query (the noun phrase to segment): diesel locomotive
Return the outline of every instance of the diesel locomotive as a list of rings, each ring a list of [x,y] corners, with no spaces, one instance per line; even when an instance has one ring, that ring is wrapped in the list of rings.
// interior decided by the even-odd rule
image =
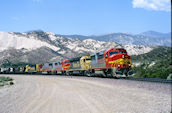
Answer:
[[[61,61],[50,62],[41,64],[27,65],[24,68],[23,73],[40,74],[53,74],[72,75],[77,75],[75,74],[90,76],[94,76],[97,74],[98,74],[105,77],[118,77],[121,75],[123,75],[128,76],[132,66],[130,56],[128,55],[126,50],[122,48],[113,48],[108,50],[99,52],[94,54],[88,54],[84,56],[68,59]]]

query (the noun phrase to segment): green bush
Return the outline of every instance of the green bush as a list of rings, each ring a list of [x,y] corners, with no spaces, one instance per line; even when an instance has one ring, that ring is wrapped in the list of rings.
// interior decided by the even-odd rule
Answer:
[[[0,76],[0,80],[1,82],[6,81],[10,81],[14,80],[10,77],[6,77],[2,76],[1,78]]]
[[[11,82],[14,80],[10,77],[0,76],[0,87],[7,85],[13,85],[15,83]]]
[[[168,77],[171,72],[172,74],[171,65],[172,67],[171,56],[171,48],[169,47],[159,47],[155,49],[154,49],[148,53],[136,56],[131,56],[132,60],[132,62],[140,62],[141,64],[141,65],[137,67],[133,67],[135,68],[133,69],[135,73],[134,77],[151,78],[160,78],[167,79],[167,77]],[[151,66],[149,65],[153,62],[155,62],[155,64]]]
[[[14,85],[14,84],[11,80],[10,85]]]
[[[2,83],[0,83],[0,87],[4,86],[4,84]]]

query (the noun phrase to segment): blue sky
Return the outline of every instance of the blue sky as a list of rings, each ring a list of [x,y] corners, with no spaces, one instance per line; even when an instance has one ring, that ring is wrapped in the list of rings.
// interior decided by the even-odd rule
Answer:
[[[49,32],[53,32],[57,34],[70,34],[91,35],[98,35],[117,32],[125,32],[137,34],[143,32],[150,30],[166,33],[171,31],[171,17],[170,0],[0,0],[0,31],[13,32],[25,32],[33,30],[43,30]]]

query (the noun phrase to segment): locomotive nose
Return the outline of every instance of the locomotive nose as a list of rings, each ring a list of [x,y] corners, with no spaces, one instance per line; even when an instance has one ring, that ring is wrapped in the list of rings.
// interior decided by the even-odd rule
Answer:
[[[108,57],[111,58],[115,58],[113,57],[118,56],[114,54]]]
[[[124,59],[129,57],[125,54],[115,54],[117,55],[113,54],[115,55],[111,55],[109,58],[113,60],[119,59],[121,58]]]

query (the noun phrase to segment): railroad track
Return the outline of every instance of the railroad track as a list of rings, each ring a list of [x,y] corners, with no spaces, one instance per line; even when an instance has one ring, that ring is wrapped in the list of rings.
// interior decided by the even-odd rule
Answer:
[[[120,79],[128,80],[141,81],[153,82],[166,83],[172,83],[172,80],[167,79],[153,78],[136,78],[130,77],[126,78],[122,77]]]

